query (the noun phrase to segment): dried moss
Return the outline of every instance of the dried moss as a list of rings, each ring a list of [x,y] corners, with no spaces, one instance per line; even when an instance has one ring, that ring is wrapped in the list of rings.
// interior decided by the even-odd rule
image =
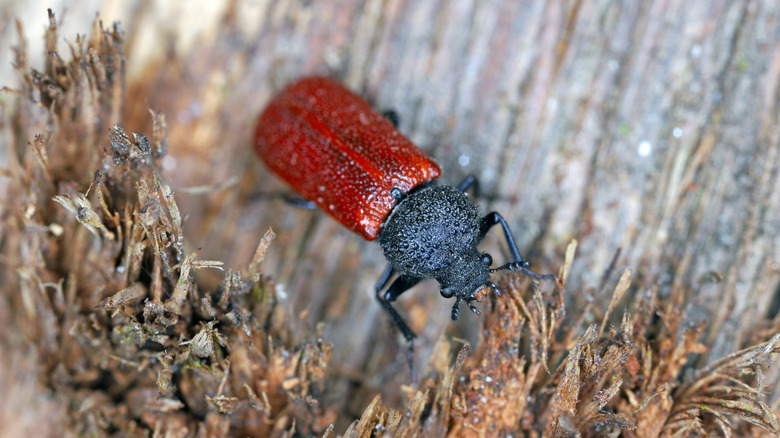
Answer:
[[[685,313],[677,307],[663,304],[652,290],[638,299],[634,315],[624,313],[619,327],[610,327],[601,334],[596,324],[580,327],[566,324],[563,294],[566,278],[576,245],[572,244],[559,274],[562,279],[552,293],[542,293],[537,286],[527,303],[523,297],[523,285],[514,276],[500,286],[508,292],[487,315],[479,346],[472,357],[459,357],[455,367],[423,382],[421,391],[413,392],[404,413],[383,408],[377,398],[349,432],[358,436],[614,436],[708,436],[733,433],[737,436],[761,435],[761,431],[780,433],[776,413],[763,401],[764,373],[774,354],[780,352],[780,335],[765,343],[743,350],[696,373],[685,384],[688,356],[706,351],[700,341],[702,326],[687,326]],[[619,300],[626,288],[629,276],[627,271],[616,287],[613,300]],[[422,403],[429,415],[422,420],[418,414]],[[751,430],[745,422],[759,427]],[[454,377],[453,386],[445,384]]]
[[[323,431],[335,418],[335,412],[320,405],[313,395],[321,392],[331,348],[315,333],[301,345],[285,345],[285,317],[275,304],[274,285],[260,274],[260,265],[274,234],[270,231],[260,240],[254,260],[241,272],[228,269],[219,288],[200,291],[194,276],[199,269],[224,269],[220,261],[199,260],[197,250],[187,252],[180,213],[172,190],[159,175],[158,165],[166,149],[166,118],[151,111],[154,129],[150,140],[142,134],[125,132],[119,123],[123,99],[124,61],[120,28],[102,29],[97,19],[90,39],[78,39],[71,49],[73,59],[67,63],[52,51],[44,73],[29,69],[20,56],[17,66],[24,83],[16,91],[22,98],[14,121],[23,136],[33,139],[10,169],[12,201],[3,220],[9,229],[2,246],[16,272],[20,291],[5,297],[12,306],[25,310],[17,317],[36,347],[44,369],[41,382],[68,406],[66,430],[71,434],[102,435],[111,432],[135,434],[153,431],[157,433],[241,434],[268,436],[297,424],[297,431]],[[46,37],[52,47],[57,38],[54,16]]]

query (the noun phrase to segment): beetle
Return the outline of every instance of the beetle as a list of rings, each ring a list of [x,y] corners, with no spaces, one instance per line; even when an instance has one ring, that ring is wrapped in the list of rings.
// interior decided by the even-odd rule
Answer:
[[[554,275],[541,275],[528,270],[529,263],[521,257],[509,225],[498,212],[483,215],[465,192],[470,188],[477,192],[478,186],[475,177],[468,177],[457,187],[435,184],[441,173],[439,165],[399,132],[391,121],[354,93],[333,80],[323,77],[308,77],[290,84],[268,104],[259,117],[255,132],[255,150],[268,167],[301,195],[350,229],[368,240],[378,239],[389,264],[375,286],[377,298],[409,343],[408,358],[411,366],[415,334],[392,305],[399,296],[426,278],[435,278],[441,286],[440,293],[444,298],[455,298],[450,314],[453,321],[459,317],[460,304],[465,303],[477,316],[482,314],[474,305],[491,289],[501,295],[489,275],[500,270],[519,270],[535,279],[553,279]],[[512,260],[508,263],[492,269],[492,256],[478,250],[477,246],[495,224],[501,226]],[[385,289],[394,274],[398,277]]]

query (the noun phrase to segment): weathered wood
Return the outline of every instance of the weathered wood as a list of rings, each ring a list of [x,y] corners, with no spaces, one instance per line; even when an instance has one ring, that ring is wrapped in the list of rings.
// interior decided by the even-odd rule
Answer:
[[[630,266],[636,274],[634,293],[658,287],[662,294],[680,294],[679,304],[691,303],[690,319],[709,323],[710,361],[766,336],[777,306],[771,304],[779,283],[780,179],[778,88],[780,65],[778,6],[772,2],[514,2],[388,2],[325,4],[269,3],[247,69],[252,85],[239,81],[241,89],[255,88],[247,115],[253,115],[279,84],[312,72],[333,74],[384,108],[395,108],[401,115],[401,130],[440,161],[445,172],[442,181],[453,183],[471,172],[480,176],[488,193],[498,198],[488,205],[510,219],[526,255],[538,270],[552,271],[561,260],[564,244],[574,237],[581,242],[570,291],[574,304],[583,302],[583,291],[596,288],[618,248],[617,267]],[[383,264],[378,250],[345,233],[324,215],[290,211],[284,205],[250,207],[273,213],[258,220],[256,233],[269,224],[281,228],[275,260],[266,269],[285,284],[295,311],[308,309],[311,322],[324,316],[339,359],[350,373],[364,370],[374,348],[387,349],[377,330],[362,325],[384,324],[384,318],[370,296],[373,281]],[[410,318],[424,337],[417,360],[424,363],[426,349],[446,326],[447,309],[432,284],[424,284],[398,304],[406,313],[427,311],[427,317]],[[281,187],[258,166],[251,166],[263,186]],[[280,211],[294,226],[279,222]]]
[[[229,266],[245,266],[269,225],[279,234],[263,267],[287,292],[286,310],[298,316],[307,333],[317,321],[325,321],[325,336],[334,343],[334,365],[343,372],[342,392],[352,377],[363,381],[352,413],[357,416],[382,381],[407,382],[402,343],[393,351],[389,321],[373,299],[373,284],[385,265],[379,248],[342,229],[323,213],[294,210],[281,202],[252,200],[252,192],[286,189],[252,155],[250,138],[255,118],[267,100],[289,80],[315,73],[335,76],[382,108],[394,108],[401,116],[400,130],[440,162],[446,183],[455,183],[468,173],[480,176],[489,201],[486,208],[500,211],[516,232],[522,252],[537,271],[554,271],[561,264],[566,243],[574,237],[581,242],[568,290],[574,314],[592,289],[605,304],[611,297],[599,285],[617,250],[616,271],[607,281],[609,291],[625,266],[634,272],[633,294],[655,287],[688,308],[691,321],[709,324],[707,363],[745,346],[767,339],[780,328],[777,316],[780,273],[780,5],[773,1],[513,1],[277,1],[236,3],[219,26],[188,48],[129,79],[126,128],[148,124],[147,105],[170,114],[169,153],[178,166],[163,172],[179,188],[240,179],[239,186],[205,195],[177,194],[191,248],[202,247],[202,258],[225,260]],[[397,304],[421,337],[415,360],[421,369],[440,333],[457,330],[448,323],[449,308],[432,283],[423,283]],[[151,18],[153,9],[124,20],[126,29]],[[459,329],[467,333],[477,317],[463,314]],[[170,32],[161,26],[150,41],[165,41]]]

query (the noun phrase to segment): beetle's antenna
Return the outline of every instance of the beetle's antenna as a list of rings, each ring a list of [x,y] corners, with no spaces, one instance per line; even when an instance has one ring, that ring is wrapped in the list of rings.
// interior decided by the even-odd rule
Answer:
[[[555,280],[555,276],[552,274],[539,274],[534,272],[527,268],[527,262],[525,261],[518,262],[514,261],[501,266],[496,268],[492,268],[488,271],[492,274],[501,270],[510,270],[519,271],[528,276],[536,279],[543,280]]]

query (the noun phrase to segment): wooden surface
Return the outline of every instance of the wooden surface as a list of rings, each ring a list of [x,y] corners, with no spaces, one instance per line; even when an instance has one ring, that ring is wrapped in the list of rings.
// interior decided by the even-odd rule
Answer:
[[[381,108],[394,108],[401,116],[400,130],[441,163],[444,183],[456,184],[469,173],[481,178],[487,209],[500,211],[514,229],[521,251],[536,271],[555,272],[572,237],[581,242],[567,293],[573,315],[591,292],[604,303],[623,269],[631,267],[635,279],[631,294],[655,288],[687,308],[691,323],[707,323],[709,352],[700,365],[772,336],[780,327],[777,319],[780,267],[780,6],[774,1],[492,1],[343,1],[335,2],[284,1],[236,2],[210,14],[137,3],[118,12],[128,33],[130,69],[125,130],[139,132],[149,131],[148,106],[168,114],[170,160],[164,174],[177,190],[189,249],[202,247],[201,258],[224,260],[228,266],[245,266],[268,226],[279,234],[263,267],[286,298],[281,307],[298,319],[300,337],[310,336],[317,322],[324,321],[323,335],[334,344],[334,396],[349,395],[348,413],[359,414],[375,390],[398,397],[398,384],[408,382],[403,345],[373,297],[373,286],[385,264],[379,247],[349,233],[323,213],[295,210],[281,201],[258,200],[254,193],[286,189],[252,154],[251,137],[254,121],[266,101],[288,81],[314,73],[334,76]],[[415,359],[421,373],[435,341],[444,333],[475,339],[476,316],[464,311],[458,326],[448,322],[450,304],[439,297],[436,283],[425,282],[400,299],[398,307],[421,336]],[[504,260],[498,238],[486,241],[497,262]],[[203,194],[185,190],[190,186],[229,184]],[[618,251],[615,269],[601,289],[602,277]],[[190,21],[198,31],[190,44],[184,35]],[[35,39],[40,28],[26,28],[28,39]],[[204,288],[220,279],[202,277]]]

